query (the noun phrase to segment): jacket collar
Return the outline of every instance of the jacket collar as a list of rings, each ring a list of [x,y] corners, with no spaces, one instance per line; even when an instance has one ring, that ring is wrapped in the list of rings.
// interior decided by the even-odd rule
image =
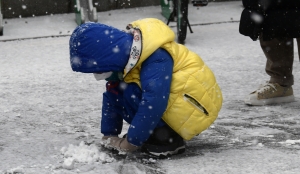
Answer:
[[[128,25],[127,28],[127,32],[133,34],[133,40],[131,49],[130,54],[130,56],[127,65],[125,66],[124,73],[124,78],[128,72],[136,65],[140,58],[142,50],[142,37],[141,32],[138,28],[134,28],[130,25]]]

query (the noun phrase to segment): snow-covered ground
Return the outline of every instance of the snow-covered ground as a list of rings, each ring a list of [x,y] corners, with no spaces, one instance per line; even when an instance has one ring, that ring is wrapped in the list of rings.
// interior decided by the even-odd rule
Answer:
[[[296,97],[296,102],[281,105],[254,107],[246,106],[243,102],[244,97],[269,78],[264,71],[265,59],[258,42],[253,42],[250,38],[240,35],[238,31],[239,19],[242,9],[241,1],[210,3],[204,8],[189,7],[189,17],[194,33],[187,35],[186,46],[200,55],[203,59],[214,72],[223,92],[224,100],[223,107],[217,120],[210,128],[187,143],[187,153],[162,160],[157,160],[145,158],[138,161],[132,155],[124,159],[110,154],[107,150],[100,148],[99,143],[102,136],[99,131],[99,124],[101,113],[102,92],[104,91],[104,82],[97,82],[92,75],[72,72],[69,62],[68,44],[69,36],[76,26],[74,14],[65,14],[30,18],[4,19],[4,35],[0,39],[0,173],[22,173],[27,174],[46,173],[59,173],[63,174],[82,173],[116,173],[121,174],[164,173],[183,173],[196,174],[201,173],[232,174],[265,173],[296,174],[300,173],[300,68],[297,48],[295,52],[294,74],[295,78],[294,92]],[[161,14],[160,6],[117,10],[98,13],[100,22],[122,29],[131,21],[147,17],[154,17],[166,21]],[[128,125],[125,125],[124,134]]]

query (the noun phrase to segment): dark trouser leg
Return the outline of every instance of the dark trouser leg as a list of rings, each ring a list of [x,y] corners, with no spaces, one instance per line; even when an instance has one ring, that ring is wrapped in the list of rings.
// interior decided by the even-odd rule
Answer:
[[[265,69],[267,74],[270,75],[270,82],[281,84],[279,85],[292,86],[294,83],[294,81],[292,73],[293,67],[294,53],[293,46],[293,38],[278,38],[268,41],[263,41],[261,36],[260,38],[260,42],[261,48],[262,48],[267,59],[266,67]]]
[[[179,134],[178,134],[167,125],[166,125],[159,127],[155,128],[155,129],[151,135],[146,143],[154,144],[159,145],[169,144],[175,141],[178,141],[178,139],[182,139]]]

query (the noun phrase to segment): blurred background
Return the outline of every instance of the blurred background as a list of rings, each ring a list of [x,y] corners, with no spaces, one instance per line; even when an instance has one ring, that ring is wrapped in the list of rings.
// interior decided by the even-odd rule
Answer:
[[[71,13],[75,12],[76,8],[76,0],[0,0],[3,18],[13,18],[28,17],[48,15],[55,14],[67,13]],[[161,1],[168,1],[166,0],[93,0],[94,8],[95,6],[98,12],[126,8],[132,8],[150,6],[160,5]],[[209,2],[230,1],[234,1],[232,0],[208,0]]]

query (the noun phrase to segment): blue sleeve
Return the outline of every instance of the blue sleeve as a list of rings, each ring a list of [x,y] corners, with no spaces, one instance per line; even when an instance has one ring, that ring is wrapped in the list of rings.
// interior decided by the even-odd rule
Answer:
[[[169,53],[163,49],[158,49],[144,62],[143,62],[140,73],[141,86],[142,90],[142,97],[137,111],[134,117],[128,130],[128,140],[131,144],[135,145],[140,146],[147,140],[159,122],[162,116],[166,109],[168,102],[169,96],[172,77],[173,67],[173,60]]]
[[[123,114],[122,98],[121,90],[119,90],[119,82],[107,82],[106,87],[106,92],[103,93],[102,115],[101,122],[101,133],[105,135],[105,136],[112,135],[117,135],[121,133],[123,125],[123,121],[122,112]]]

